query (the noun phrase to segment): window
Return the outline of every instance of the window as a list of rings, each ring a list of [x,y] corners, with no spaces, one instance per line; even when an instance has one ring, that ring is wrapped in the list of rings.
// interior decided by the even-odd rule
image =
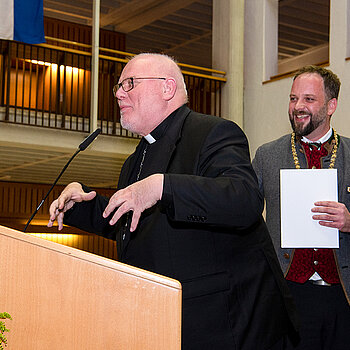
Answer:
[[[307,64],[318,64],[327,63],[329,59],[329,29],[330,7],[330,0],[279,0],[278,21],[278,74],[281,74],[293,71]]]

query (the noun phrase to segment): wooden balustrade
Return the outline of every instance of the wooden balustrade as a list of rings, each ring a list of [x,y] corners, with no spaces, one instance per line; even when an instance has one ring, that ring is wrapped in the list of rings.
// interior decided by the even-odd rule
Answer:
[[[91,73],[91,53],[86,51],[86,44],[79,50],[70,47],[76,47],[80,43],[71,43],[69,47],[62,47],[62,39],[57,39],[57,43],[53,46],[54,38],[49,38],[50,44],[32,45],[10,41],[0,40],[0,76],[2,77],[0,85],[0,121],[42,127],[65,129],[75,131],[90,131]],[[99,59],[98,106],[98,125],[106,135],[135,138],[137,136],[121,128],[119,110],[112,92],[112,88],[117,82],[126,61],[125,57],[130,54],[126,52],[124,58],[120,58],[122,51],[101,48],[101,52],[106,51],[108,55],[101,54]],[[221,86],[226,80],[223,72],[182,64],[184,76],[189,96],[188,106],[198,112],[221,116]]]

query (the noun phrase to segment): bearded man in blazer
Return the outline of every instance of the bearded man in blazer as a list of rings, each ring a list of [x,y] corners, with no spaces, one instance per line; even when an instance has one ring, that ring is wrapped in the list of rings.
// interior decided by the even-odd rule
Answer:
[[[271,241],[262,217],[263,201],[258,189],[257,179],[251,165],[247,140],[243,132],[235,123],[216,117],[195,113],[186,106],[187,94],[182,74],[176,63],[167,56],[156,54],[141,54],[130,60],[124,69],[114,90],[121,112],[122,127],[143,136],[135,151],[126,161],[121,172],[117,192],[109,199],[98,195],[85,186],[76,182],[69,184],[51,205],[49,227],[57,219],[60,230],[64,223],[117,240],[118,256],[122,262],[177,279],[182,283],[183,297],[182,349],[246,349],[283,349],[283,339],[291,330],[295,330],[297,322],[293,303],[286,285]]]

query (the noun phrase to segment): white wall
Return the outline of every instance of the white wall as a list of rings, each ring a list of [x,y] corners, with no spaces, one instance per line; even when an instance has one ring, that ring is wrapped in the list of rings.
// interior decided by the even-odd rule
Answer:
[[[276,40],[275,32],[277,29],[276,22],[278,18],[276,10],[278,5],[278,0],[245,0],[245,35],[244,68],[244,122],[243,127],[248,137],[252,156],[260,145],[291,132],[290,125],[287,112],[290,88],[292,83],[292,78],[287,78],[263,84],[267,77],[270,68],[275,66],[271,52],[267,47],[274,45],[269,42]],[[350,137],[350,61],[344,60],[349,52],[348,25],[348,13],[350,9],[349,0],[331,1],[330,26],[330,64],[328,68],[337,74],[342,82],[337,110],[333,117],[333,125],[339,134]]]

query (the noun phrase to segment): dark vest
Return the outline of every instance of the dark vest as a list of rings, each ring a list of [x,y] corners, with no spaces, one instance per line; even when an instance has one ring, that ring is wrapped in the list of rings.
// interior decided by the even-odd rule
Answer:
[[[316,272],[320,275],[325,282],[332,284],[340,283],[339,276],[337,270],[333,249],[327,249],[323,248],[319,249],[299,249],[295,249],[292,262],[286,277],[287,280],[299,283],[304,283]],[[301,141],[308,163],[308,168],[314,168],[321,169],[321,158],[329,154],[323,144],[318,148],[315,146],[311,146]]]

